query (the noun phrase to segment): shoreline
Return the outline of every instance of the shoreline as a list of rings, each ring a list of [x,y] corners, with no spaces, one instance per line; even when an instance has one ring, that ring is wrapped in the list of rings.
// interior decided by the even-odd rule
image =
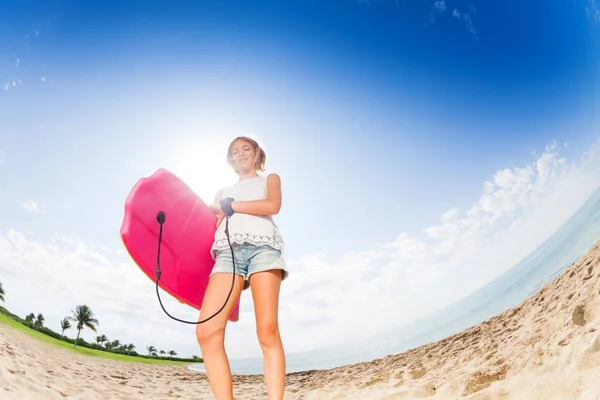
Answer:
[[[414,399],[418,398],[492,400],[498,399],[593,400],[600,398],[600,319],[600,240],[581,258],[528,299],[501,314],[446,338],[397,354],[370,361],[327,369],[287,373],[286,399]],[[7,400],[29,398],[52,399],[149,399],[184,398],[213,399],[204,373],[189,370],[189,364],[173,365],[126,363],[79,354],[44,343],[13,327],[0,323],[0,387],[2,398]],[[236,399],[263,399],[266,395],[262,375],[233,375]]]

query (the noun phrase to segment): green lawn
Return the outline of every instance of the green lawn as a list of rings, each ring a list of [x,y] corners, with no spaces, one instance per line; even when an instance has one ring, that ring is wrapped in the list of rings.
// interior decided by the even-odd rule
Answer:
[[[72,344],[54,338],[40,332],[35,331],[20,323],[0,313],[0,323],[8,325],[16,329],[26,333],[39,340],[50,344],[62,347],[70,351],[90,356],[100,357],[120,361],[159,364],[168,364],[175,365],[190,364],[190,362],[178,361],[172,361],[161,359],[154,359],[124,355],[96,350],[78,346],[74,350]]]

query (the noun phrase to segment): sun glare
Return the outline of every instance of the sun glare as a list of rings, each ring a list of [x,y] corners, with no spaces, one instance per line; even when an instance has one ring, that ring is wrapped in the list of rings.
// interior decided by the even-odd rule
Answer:
[[[199,139],[183,144],[173,153],[170,170],[186,183],[206,204],[211,204],[217,191],[224,186],[228,186],[234,183],[236,179],[236,175],[226,162],[226,155],[227,147],[231,138],[220,139],[210,138]]]

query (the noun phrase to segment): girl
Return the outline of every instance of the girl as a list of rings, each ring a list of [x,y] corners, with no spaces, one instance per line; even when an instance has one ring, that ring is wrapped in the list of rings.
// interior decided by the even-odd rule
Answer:
[[[221,223],[227,214],[229,218],[229,234],[235,258],[235,286],[227,305],[217,316],[202,324],[197,325],[196,335],[201,349],[208,378],[216,400],[233,400],[233,382],[224,344],[225,327],[229,316],[242,291],[250,287],[254,304],[258,340],[263,353],[263,367],[269,400],[283,400],[285,376],[285,356],[278,325],[278,304],[281,282],[289,276],[282,256],[283,242],[272,216],[280,211],[282,199],[280,177],[276,174],[269,174],[265,177],[258,175],[257,171],[265,171],[266,154],[253,139],[246,137],[237,137],[230,143],[226,159],[240,179],[231,187],[220,189],[211,208],[217,215],[217,228],[212,249],[215,262],[203,302],[199,319],[212,315],[220,308],[231,288],[232,259],[228,241],[224,231],[225,224]]]

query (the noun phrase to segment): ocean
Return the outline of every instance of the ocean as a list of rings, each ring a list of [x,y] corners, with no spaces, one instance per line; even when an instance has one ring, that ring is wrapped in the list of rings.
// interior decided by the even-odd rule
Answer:
[[[600,188],[588,200],[561,228],[532,253],[512,268],[496,279],[465,298],[440,311],[418,321],[414,321],[405,327],[380,334],[360,342],[306,352],[287,354],[287,372],[296,372],[317,369],[325,369],[372,360],[393,354],[397,354],[455,334],[500,314],[526,300],[559,275],[589,250],[600,237]],[[239,375],[250,374],[262,374],[262,359],[258,358],[230,360],[232,372]],[[195,364],[188,367],[191,371],[204,372],[204,366]]]

